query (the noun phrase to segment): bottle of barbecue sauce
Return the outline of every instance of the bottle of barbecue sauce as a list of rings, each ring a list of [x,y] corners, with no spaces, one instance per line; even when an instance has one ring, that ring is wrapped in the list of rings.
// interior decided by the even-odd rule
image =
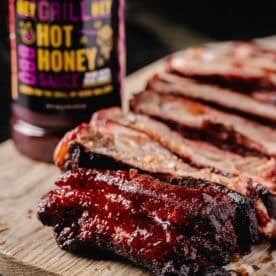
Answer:
[[[82,122],[89,121],[92,113],[98,109],[120,104],[120,97],[124,72],[124,0],[9,0],[9,17],[11,49],[12,102],[12,137],[17,148],[21,152],[36,160],[51,162],[54,148],[65,132]]]

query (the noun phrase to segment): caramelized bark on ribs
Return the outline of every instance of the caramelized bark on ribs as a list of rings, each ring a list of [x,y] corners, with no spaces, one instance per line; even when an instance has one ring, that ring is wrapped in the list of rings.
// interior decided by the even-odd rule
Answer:
[[[227,176],[235,176],[242,174],[254,179],[256,177],[256,182],[260,182],[264,188],[274,194],[276,194],[276,161],[272,158],[243,157],[220,149],[208,143],[187,139],[167,126],[163,123],[144,115],[130,112],[128,114],[124,114],[121,109],[116,107],[114,108],[104,109],[94,114],[90,124],[96,127],[104,121],[109,120],[132,128],[145,133],[185,161],[193,166],[200,168],[209,168],[213,169],[213,172]]]
[[[238,151],[239,154],[271,156],[276,157],[276,130],[248,120],[238,116],[219,111],[206,105],[174,95],[170,95],[166,93],[157,93],[160,91],[147,90],[134,96],[131,102],[131,108],[135,111],[155,117],[164,121],[184,135],[201,140],[206,140],[219,146],[234,151]]]
[[[255,183],[252,179],[242,176],[225,176],[215,173],[210,169],[199,169],[188,164],[144,133],[138,131],[121,125],[111,121],[99,121],[99,125],[92,122],[90,129],[82,129],[77,137],[73,141],[69,138],[73,135],[69,133],[62,139],[56,150],[55,157],[56,164],[63,170],[82,167],[89,168],[114,168],[118,168],[118,166],[125,169],[130,168],[135,168],[142,172],[146,172],[161,179],[192,179],[205,181],[211,185],[218,183],[245,196],[253,197],[252,203],[259,206],[256,210],[258,214],[260,223],[260,230],[268,236],[273,236],[274,222],[269,216],[261,198],[258,196],[265,193],[259,183]],[[248,234],[249,239],[255,240],[256,233]],[[65,148],[65,144],[67,148],[67,155],[59,149]],[[250,210],[250,201],[244,210]],[[250,220],[248,225],[254,225],[254,220]],[[249,221],[242,217],[238,221]],[[247,245],[240,245],[245,248]],[[79,130],[75,130],[74,133]]]
[[[56,239],[61,248],[71,251],[75,251],[97,247],[110,250],[128,259],[137,264],[145,267],[157,275],[206,275],[210,268],[227,263],[233,253],[239,252],[237,241],[240,234],[235,232],[234,220],[237,211],[227,195],[211,186],[203,186],[195,188],[171,185],[160,181],[148,175],[140,174],[135,171],[107,171],[83,169],[79,169],[65,173],[56,184],[59,188],[50,192],[41,199],[38,208],[38,216],[42,223],[53,227],[56,235]]]
[[[276,86],[276,70],[275,53],[271,51],[271,55],[274,55],[274,61],[267,55],[260,55],[253,57],[253,49],[247,50],[249,52],[245,53],[245,47],[234,46],[232,47],[222,49],[209,47],[195,48],[188,49],[184,53],[173,56],[168,63],[168,69],[173,72],[184,76],[191,77],[201,80],[213,82],[230,87],[236,87],[243,90],[258,89],[262,89],[275,90]]]

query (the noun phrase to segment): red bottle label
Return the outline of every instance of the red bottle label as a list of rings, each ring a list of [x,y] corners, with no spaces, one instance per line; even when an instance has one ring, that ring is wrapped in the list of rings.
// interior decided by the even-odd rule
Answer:
[[[10,26],[12,73],[12,93],[14,101],[22,106],[38,112],[52,113],[79,110],[87,111],[106,106],[120,104],[120,99],[121,80],[123,69],[121,62],[120,44],[123,37],[123,31],[121,27],[123,1],[109,0],[54,0],[10,0]]]

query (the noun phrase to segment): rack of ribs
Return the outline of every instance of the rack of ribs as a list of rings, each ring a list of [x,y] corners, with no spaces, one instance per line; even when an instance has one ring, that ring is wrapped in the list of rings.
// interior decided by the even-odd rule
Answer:
[[[241,251],[238,241],[243,240],[245,233],[237,230],[236,225],[238,218],[237,209],[230,196],[211,185],[205,186],[191,187],[172,185],[145,174],[140,174],[136,170],[122,171],[87,169],[79,169],[68,171],[56,182],[58,188],[50,192],[41,199],[38,208],[38,216],[42,223],[54,228],[56,239],[60,247],[69,251],[76,252],[98,248],[108,250],[128,259],[138,265],[146,268],[156,275],[231,275],[218,266],[228,263],[234,253]]]
[[[216,173],[210,168],[198,168],[193,166],[185,161],[145,133],[110,120],[98,120],[97,124],[94,118],[91,123],[80,127],[69,133],[62,139],[57,148],[55,154],[55,161],[58,167],[65,171],[71,169],[76,169],[82,167],[87,168],[110,169],[129,169],[134,168],[141,172],[145,172],[158,178],[172,183],[187,183],[204,181],[209,185],[224,187],[229,193],[230,191],[237,192],[235,197],[240,196],[250,201],[249,205],[253,204],[257,212],[259,229],[268,237],[273,237],[275,234],[275,221],[271,214],[271,208],[269,208],[271,201],[270,195],[262,185],[251,178],[241,175],[236,175]],[[247,224],[254,223],[254,219],[242,219],[239,221],[246,221]]]
[[[248,253],[252,244],[258,243],[263,236],[274,241],[276,237],[276,116],[275,102],[276,80],[276,51],[264,48],[255,43],[244,43],[238,42],[222,47],[209,48],[205,47],[190,49],[167,59],[162,71],[156,73],[148,82],[145,90],[133,96],[130,102],[132,112],[124,113],[118,108],[103,109],[95,113],[90,122],[81,125],[66,134],[57,146],[54,156],[55,163],[64,173],[56,183],[57,188],[42,198],[38,207],[38,216],[42,223],[54,228],[57,242],[61,248],[74,252],[96,248],[110,251],[125,258],[157,275],[231,275],[221,267],[231,261],[233,255]]]

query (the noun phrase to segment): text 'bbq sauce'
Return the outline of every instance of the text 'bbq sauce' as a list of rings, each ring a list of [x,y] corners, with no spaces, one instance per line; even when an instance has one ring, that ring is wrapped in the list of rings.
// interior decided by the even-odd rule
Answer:
[[[124,71],[124,0],[13,0],[9,0],[11,51],[13,113],[12,122],[12,136],[16,146],[23,153],[34,159],[44,161],[51,161],[54,148],[62,135],[68,130],[83,121],[88,121],[92,113],[97,109],[120,104],[120,96]]]

